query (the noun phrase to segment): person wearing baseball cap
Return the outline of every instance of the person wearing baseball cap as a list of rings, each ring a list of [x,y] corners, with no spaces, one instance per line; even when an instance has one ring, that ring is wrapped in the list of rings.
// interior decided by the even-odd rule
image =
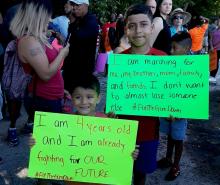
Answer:
[[[86,78],[87,75],[91,75],[93,73],[95,64],[96,45],[98,33],[99,33],[99,29],[97,20],[96,16],[88,11],[89,5],[89,0],[69,0],[69,3],[73,4],[73,14],[76,18],[75,22],[69,25],[69,35],[67,40],[69,40],[70,46],[69,54],[66,59],[64,63],[63,70],[64,85],[66,90],[70,89],[74,82],[76,82],[78,78],[83,75]]]
[[[85,4],[89,5],[89,1],[87,0],[68,0],[78,5]]]
[[[81,17],[81,18],[85,16],[88,12],[89,1],[87,0],[71,0],[71,1],[74,5],[74,10],[73,8],[74,14],[76,17]]]

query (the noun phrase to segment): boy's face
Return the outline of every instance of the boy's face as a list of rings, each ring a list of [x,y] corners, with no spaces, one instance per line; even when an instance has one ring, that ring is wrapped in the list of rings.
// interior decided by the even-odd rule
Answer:
[[[188,51],[189,53],[190,47],[188,46],[183,46],[179,44],[176,42],[172,42],[171,55],[186,55],[187,53]]]
[[[95,114],[96,105],[99,103],[100,99],[100,97],[95,90],[91,89],[86,89],[81,87],[77,87],[73,92],[72,95],[72,99],[74,107],[75,108],[76,108],[78,114],[83,115],[94,116]]]
[[[126,29],[126,33],[128,38],[131,45],[135,47],[143,47],[147,44],[149,44],[150,34],[151,36],[153,26],[151,21],[148,16],[149,15],[143,14],[134,14],[136,15],[132,15],[128,16],[127,20]]]

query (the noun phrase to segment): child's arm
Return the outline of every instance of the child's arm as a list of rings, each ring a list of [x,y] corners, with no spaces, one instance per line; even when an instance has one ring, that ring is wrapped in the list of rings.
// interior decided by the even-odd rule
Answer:
[[[106,114],[108,118],[118,118],[118,117],[114,112],[110,112]]]
[[[208,23],[209,21],[209,19],[203,16],[198,17],[202,20],[203,20],[204,23]]]
[[[28,146],[29,144],[30,150],[36,143],[36,141],[34,137],[32,135],[29,139]]]
[[[134,161],[135,160],[138,158],[139,152],[139,145],[136,145],[135,149],[132,153],[131,155]]]

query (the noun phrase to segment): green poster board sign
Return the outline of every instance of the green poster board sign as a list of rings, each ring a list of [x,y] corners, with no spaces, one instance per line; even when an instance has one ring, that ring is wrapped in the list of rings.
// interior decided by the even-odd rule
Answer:
[[[131,184],[132,175],[133,161],[131,154],[135,147],[137,129],[138,125],[136,121],[94,117],[41,112],[35,112],[34,131],[33,136],[37,142],[31,150],[29,165],[28,176],[36,178],[89,182],[118,185]]]
[[[209,59],[208,55],[196,55],[174,56],[156,56],[136,55],[110,54],[109,69],[107,87],[107,99],[106,112],[113,111],[117,114],[131,115],[168,117],[171,115],[175,117],[182,118],[208,119],[209,99]]]

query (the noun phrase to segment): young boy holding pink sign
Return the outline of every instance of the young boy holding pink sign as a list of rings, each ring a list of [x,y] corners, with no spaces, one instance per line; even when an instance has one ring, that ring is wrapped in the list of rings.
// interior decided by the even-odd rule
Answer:
[[[159,117],[139,116],[133,116],[121,115],[120,118],[126,119],[135,120],[139,121],[139,124],[137,138],[137,143],[139,146],[139,153],[137,159],[134,164],[133,174],[134,176],[134,185],[144,185],[146,181],[146,174],[153,173],[157,168],[157,163],[156,159],[159,136]],[[153,16],[150,8],[143,4],[136,4],[129,7],[126,13],[125,19],[126,23],[126,34],[129,40],[131,47],[123,52],[122,54],[134,54],[155,55],[167,55],[164,52],[151,47],[150,43],[150,39],[153,28],[152,19],[153,21]]]

